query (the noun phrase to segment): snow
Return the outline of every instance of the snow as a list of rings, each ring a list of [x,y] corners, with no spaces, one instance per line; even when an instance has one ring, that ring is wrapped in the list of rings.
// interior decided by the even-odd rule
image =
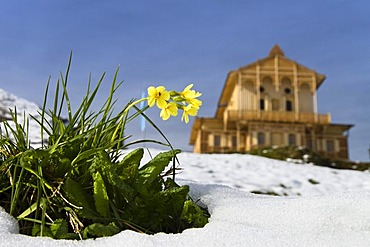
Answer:
[[[85,240],[81,241],[63,240],[54,240],[43,237],[32,237],[19,234],[18,227],[16,220],[0,208],[0,246],[27,246],[34,247],[49,246],[87,246],[91,247],[108,246],[133,246],[137,247],[146,246],[370,246],[370,173],[345,170],[338,170],[306,164],[299,164],[269,159],[250,155],[232,154],[197,154],[185,152],[178,156],[182,170],[177,175],[177,182],[190,185],[192,199],[208,207],[211,217],[208,224],[203,228],[186,230],[180,234],[170,234],[160,233],[153,235],[145,235],[128,230],[111,237]],[[254,194],[250,191],[273,192],[283,196],[271,196]],[[161,150],[149,149],[153,156]],[[149,159],[150,155],[146,152],[143,163]]]
[[[5,114],[6,117],[10,117],[9,110],[9,109],[14,110],[15,105],[17,107],[18,111],[22,112],[24,111],[31,114],[37,113],[39,107],[34,103],[7,92],[0,88],[0,100],[1,104],[0,111],[1,113]]]
[[[196,229],[189,229],[180,234],[168,234],[160,233],[153,235],[145,235],[130,231],[124,231],[112,237],[80,241],[54,240],[46,238],[36,238],[18,234],[16,221],[3,211],[0,211],[0,246],[88,246],[92,247],[105,246],[370,246],[370,174],[362,172],[343,170],[338,170],[310,165],[294,164],[249,155],[231,154],[203,154],[183,153],[179,155],[182,171],[178,176],[178,183],[190,185],[192,197],[208,207],[211,215],[210,221],[204,228]],[[291,196],[272,196],[251,194],[249,190],[271,190],[277,192],[289,194]],[[315,184],[308,182],[309,177],[319,183]],[[152,156],[160,151],[151,149]],[[148,155],[143,159],[150,159]]]
[[[38,112],[41,108],[36,104],[25,99],[19,97],[8,92],[7,92],[0,88],[0,116],[10,119],[12,118],[10,112],[9,114],[9,109],[14,112],[16,106],[18,122],[23,124],[24,116],[28,117],[29,123],[29,138],[31,142],[35,146],[41,142],[40,135],[40,130],[41,132],[40,126],[37,122],[28,116],[31,115],[39,119],[40,119]],[[1,131],[4,131],[3,123],[0,123],[0,127]],[[12,121],[9,121],[11,127],[15,127],[13,123],[12,125]]]
[[[234,154],[197,154],[186,152],[179,154],[181,173],[177,176],[182,179],[193,180],[203,183],[220,184],[225,185],[245,191],[271,191],[281,195],[298,196],[313,196],[340,193],[348,191],[370,191],[370,177],[369,173],[347,170],[340,170],[323,167],[315,166],[311,164],[299,164],[265,158],[257,156]],[[153,157],[160,151],[158,150],[150,150]],[[147,152],[143,160],[148,161],[150,156]]]

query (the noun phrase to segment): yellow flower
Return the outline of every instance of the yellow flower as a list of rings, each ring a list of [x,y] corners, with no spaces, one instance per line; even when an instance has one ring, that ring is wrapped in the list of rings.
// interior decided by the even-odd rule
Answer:
[[[189,115],[192,116],[196,116],[198,112],[198,108],[193,106],[193,105],[190,104],[188,105],[187,106],[183,108],[183,114],[181,120],[181,121],[185,121],[185,123],[188,123],[189,121]]]
[[[171,115],[173,116],[177,116],[178,114],[178,108],[176,104],[172,102],[169,103],[165,106],[167,107],[162,108],[161,112],[160,113],[160,117],[164,120],[168,120]]]
[[[181,97],[188,101],[190,99],[194,99],[202,95],[201,93],[194,91],[196,90],[191,90],[191,89],[193,86],[193,84],[190,84],[180,93]]]
[[[169,92],[166,91],[164,86],[160,86],[156,87],[150,86],[147,91],[148,91],[148,104],[151,108],[156,102],[158,108],[162,109],[167,106],[167,102],[170,98],[170,96]]]
[[[189,104],[190,104],[194,107],[198,109],[199,109],[202,104],[202,101],[201,101],[197,99],[193,98],[194,99],[188,99]]]

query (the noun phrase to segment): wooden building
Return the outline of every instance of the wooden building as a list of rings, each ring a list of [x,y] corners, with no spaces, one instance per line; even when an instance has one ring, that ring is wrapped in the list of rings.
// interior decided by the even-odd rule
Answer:
[[[274,45],[267,57],[228,73],[218,104],[215,116],[211,118],[196,118],[191,131],[190,144],[194,146],[194,152],[201,153],[216,153],[245,152],[257,148],[276,145],[281,146],[294,145],[307,147],[320,154],[328,157],[348,159],[348,130],[353,126],[348,124],[332,124],[330,114],[319,114],[317,108],[317,90],[324,81],[325,76],[286,57],[278,45]]]

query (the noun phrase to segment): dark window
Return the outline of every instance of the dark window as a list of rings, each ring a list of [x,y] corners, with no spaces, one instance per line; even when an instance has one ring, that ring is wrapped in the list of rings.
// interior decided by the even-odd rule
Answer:
[[[216,147],[220,147],[221,142],[221,138],[220,135],[215,135],[214,138],[214,146]]]
[[[262,94],[265,90],[263,86],[260,86],[259,90]]]
[[[290,94],[291,93],[291,89],[289,88],[285,88],[284,91],[286,94]]]
[[[288,145],[296,145],[296,135],[294,134],[289,134],[288,137]]]
[[[260,99],[260,110],[265,110],[265,103],[264,99]]]
[[[264,145],[265,143],[265,134],[261,132],[258,132],[257,137],[258,141],[258,145]]]
[[[329,152],[334,152],[335,150],[334,145],[334,141],[332,140],[327,140],[326,143],[326,151]]]
[[[313,150],[313,144],[312,140],[308,140],[307,143],[307,147],[311,150]]]
[[[286,111],[292,111],[293,109],[292,101],[288,100],[286,102]]]
[[[236,136],[232,136],[232,147],[235,148],[237,147],[237,137]]]

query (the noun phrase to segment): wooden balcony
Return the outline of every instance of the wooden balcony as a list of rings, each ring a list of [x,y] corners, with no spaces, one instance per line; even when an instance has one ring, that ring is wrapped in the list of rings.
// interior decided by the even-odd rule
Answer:
[[[331,120],[330,114],[301,113],[289,112],[267,111],[258,111],[236,110],[230,110],[224,112],[224,121],[235,120],[263,121],[272,122],[277,122],[300,123],[312,123],[325,124],[329,124]]]

